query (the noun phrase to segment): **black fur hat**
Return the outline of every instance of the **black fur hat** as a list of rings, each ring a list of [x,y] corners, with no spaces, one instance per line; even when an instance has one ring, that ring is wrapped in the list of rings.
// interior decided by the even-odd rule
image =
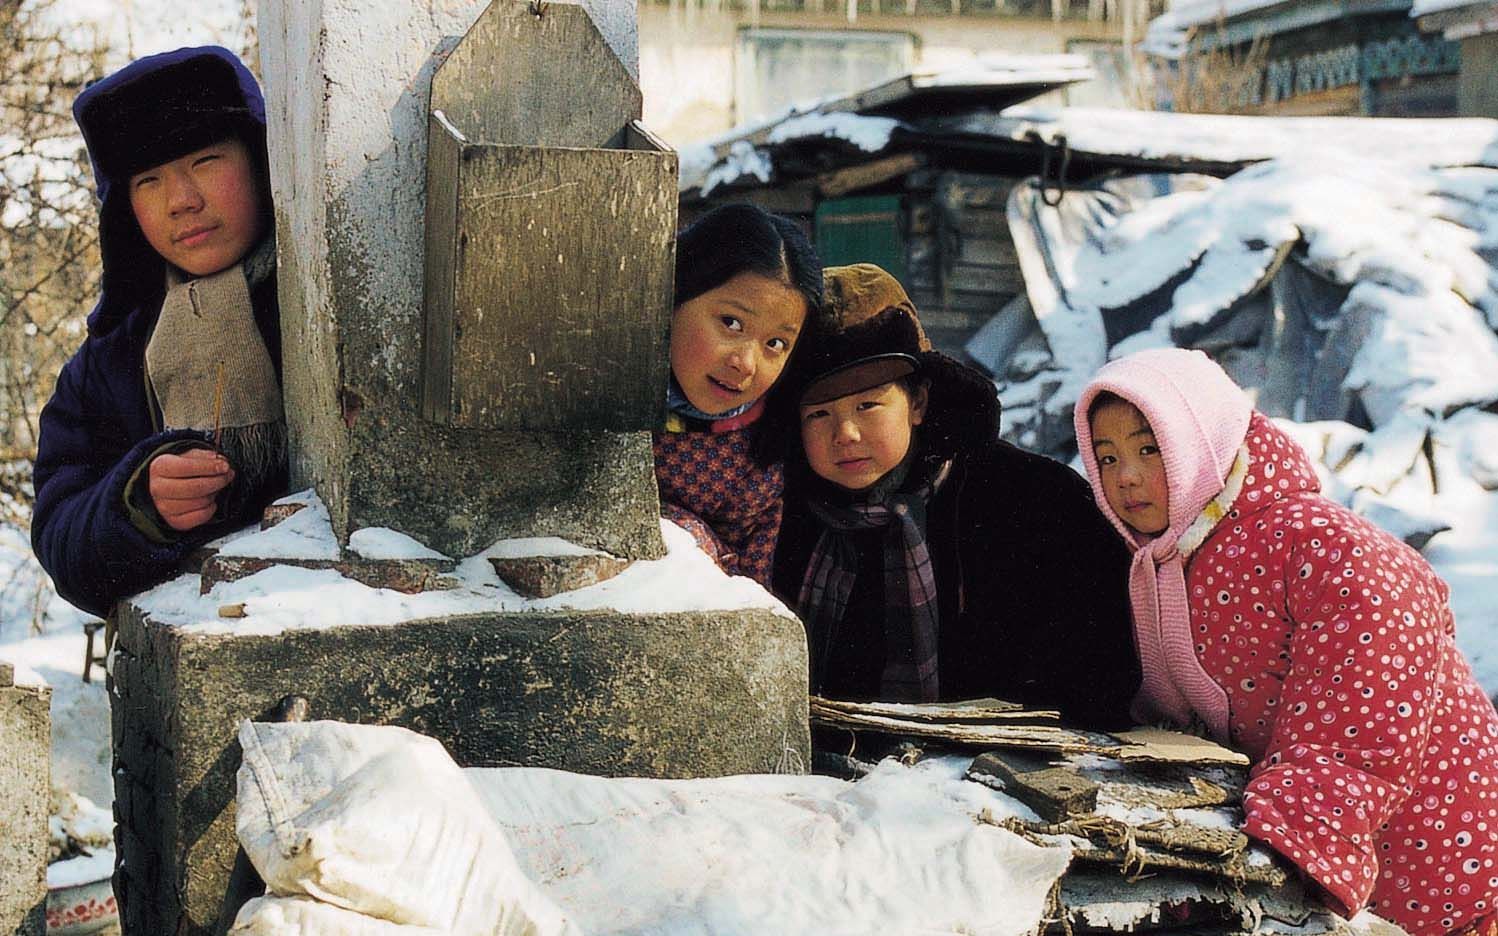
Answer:
[[[79,123],[88,129],[89,147],[101,171],[122,183],[134,174],[233,136],[252,144],[264,138],[264,129],[248,106],[236,69],[217,54],[198,54],[161,67],[134,80],[89,97],[78,114]]]

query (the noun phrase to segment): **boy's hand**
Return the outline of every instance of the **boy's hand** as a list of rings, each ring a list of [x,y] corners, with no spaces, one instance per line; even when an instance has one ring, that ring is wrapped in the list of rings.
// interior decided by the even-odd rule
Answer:
[[[189,450],[180,454],[164,454],[156,456],[149,465],[149,493],[154,506],[167,525],[179,532],[189,531],[210,521],[217,510],[216,497],[234,479],[234,472],[225,458],[215,451],[204,448]]]

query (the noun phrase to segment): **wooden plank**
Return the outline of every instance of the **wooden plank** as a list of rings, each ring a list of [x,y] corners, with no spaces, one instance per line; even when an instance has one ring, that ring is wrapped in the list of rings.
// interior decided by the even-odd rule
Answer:
[[[672,293],[677,199],[674,154],[613,150],[472,146],[459,162],[457,258],[452,317],[452,389],[445,422],[455,426],[502,429],[631,431],[655,428],[661,422],[668,365],[666,348]]]
[[[422,392],[421,406],[424,419],[445,424],[450,417],[452,402],[453,324],[454,293],[458,253],[457,220],[457,185],[462,146],[460,133],[439,113],[429,116],[426,206],[424,235],[425,267],[423,311]]]
[[[1018,255],[1013,241],[1006,237],[980,237],[964,236],[959,241],[959,262],[1000,267],[1019,267]]]
[[[1160,728],[1141,728],[1114,734],[1125,746],[1117,758],[1124,763],[1189,763],[1202,765],[1213,764],[1248,766],[1251,760],[1246,755],[1229,749],[1208,739]]]
[[[812,725],[859,731],[868,731],[965,747],[1030,749],[1059,753],[1107,753],[1116,750],[1119,745],[1112,737],[1098,733],[1076,731],[1049,725],[943,724],[919,722],[881,716],[814,708],[810,711]]]
[[[926,158],[925,153],[902,153],[843,168],[817,176],[814,181],[815,187],[823,197],[834,198],[886,182],[903,175],[925,164]]]
[[[990,698],[942,703],[912,703],[856,702],[827,699],[813,696],[810,701],[812,711],[874,715],[919,722],[961,724],[966,723],[1059,724],[1059,713],[1051,710],[1026,710],[1016,703]]]
[[[1023,803],[1048,822],[1059,822],[1069,817],[1091,814],[1096,809],[1099,786],[1070,767],[1054,765],[1043,759],[1022,753],[994,751],[979,755],[968,768],[968,777],[986,785],[994,786],[993,780],[1006,793]]]
[[[431,109],[443,111],[469,142],[558,147],[599,148],[615,144],[626,124],[641,117],[643,98],[636,82],[608,45],[584,6],[556,3],[545,5],[543,15],[532,14],[529,4],[508,0],[490,4],[436,71],[432,80]]]
[[[733,202],[748,202],[773,213],[787,215],[810,215],[815,212],[817,201],[815,192],[811,186],[805,183],[781,188],[757,188],[741,191],[731,191],[725,194],[721,201],[713,201],[712,205]]]
[[[965,263],[960,261],[951,265],[943,282],[948,294],[962,292],[979,293],[995,298],[989,300],[995,312],[1001,306],[996,297],[1001,294],[1012,294],[1024,291],[1025,285],[1023,275],[1018,266],[1002,267]]]

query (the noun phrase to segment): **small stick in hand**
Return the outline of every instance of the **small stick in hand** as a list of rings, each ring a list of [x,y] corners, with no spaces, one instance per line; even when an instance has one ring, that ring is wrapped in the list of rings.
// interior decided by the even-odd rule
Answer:
[[[212,438],[212,444],[215,450],[220,450],[222,427],[221,423],[225,377],[225,370],[224,363],[219,361],[215,388],[214,409],[214,428]]]

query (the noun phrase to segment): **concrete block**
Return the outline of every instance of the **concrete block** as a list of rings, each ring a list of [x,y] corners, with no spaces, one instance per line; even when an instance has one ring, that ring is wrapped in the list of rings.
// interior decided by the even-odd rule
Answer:
[[[118,616],[113,714],[122,868],[115,882],[126,932],[212,933],[235,854],[233,801],[240,754],[235,737],[238,720],[265,716],[282,697],[296,692],[311,699],[311,717],[404,726],[440,739],[463,766],[548,766],[593,774],[683,777],[802,770],[809,761],[805,642],[800,623],[764,610],[630,615],[613,612],[543,612],[475,615],[378,627],[345,626],[267,636],[208,634],[154,623],[138,609],[127,605]]]
[[[478,0],[412,4],[319,0],[261,0],[258,18],[261,62],[266,81],[271,168],[276,206],[286,408],[291,436],[293,488],[315,486],[328,507],[341,540],[358,527],[394,527],[449,555],[472,555],[500,538],[553,535],[628,559],[658,558],[663,554],[649,434],[451,429],[423,420],[420,410],[424,272],[423,265],[428,96],[434,67],[486,6]],[[634,5],[630,0],[597,0],[586,5],[605,39],[633,75],[639,74]]]
[[[13,672],[8,664],[0,664],[0,935],[41,936],[45,930],[46,875],[50,797],[50,688],[13,685]]]

